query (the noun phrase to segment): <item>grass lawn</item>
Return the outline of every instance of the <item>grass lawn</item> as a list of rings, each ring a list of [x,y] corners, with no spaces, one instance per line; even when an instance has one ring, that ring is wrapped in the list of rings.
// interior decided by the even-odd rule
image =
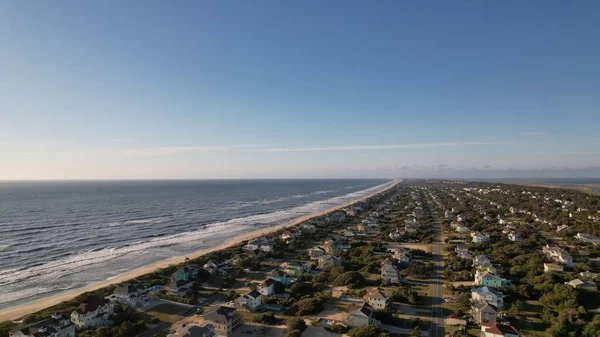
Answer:
[[[149,316],[157,318],[164,322],[172,322],[178,318],[179,318],[179,315],[187,311],[188,309],[184,307],[169,303],[163,303],[165,304],[160,304],[150,309],[146,312]]]

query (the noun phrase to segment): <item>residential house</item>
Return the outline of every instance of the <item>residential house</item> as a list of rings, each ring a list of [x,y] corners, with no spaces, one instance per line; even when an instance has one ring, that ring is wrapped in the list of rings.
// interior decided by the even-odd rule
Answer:
[[[250,311],[254,311],[259,308],[262,304],[262,297],[260,292],[254,290],[236,299],[236,305],[241,308],[243,308]]]
[[[491,304],[487,302],[483,301],[477,301],[472,304],[471,309],[474,321],[478,324],[486,323],[490,322],[491,323],[495,323],[498,315],[498,308]]]
[[[407,249],[403,247],[398,247],[388,250],[392,253],[392,257],[397,260],[398,260],[398,263],[402,265],[406,265],[410,263],[410,251]]]
[[[486,286],[482,286],[484,287],[476,288],[471,290],[472,301],[477,302],[483,301],[488,303],[498,308],[502,308],[503,306],[502,292],[500,292]]]
[[[369,304],[373,309],[378,310],[383,310],[391,304],[390,296],[386,293],[382,291],[377,288],[373,288],[367,292],[367,293],[364,297],[365,302]]]
[[[275,269],[274,269],[266,276],[271,279],[272,279],[281,283],[285,286],[289,286],[292,282],[291,278],[285,273],[282,271]]]
[[[593,283],[587,281],[583,281],[580,279],[576,279],[569,282],[566,282],[566,284],[570,285],[574,288],[576,289],[580,289],[590,291],[597,291],[597,286]]]
[[[363,303],[361,307],[356,310],[349,313],[347,317],[347,322],[348,326],[354,327],[358,327],[374,323],[373,312],[373,308],[367,303]]]
[[[324,250],[318,247],[316,247],[308,249],[308,253],[310,257],[311,260],[318,260],[319,257],[325,255],[326,253]]]
[[[111,318],[114,313],[114,304],[106,299],[99,300],[99,299],[85,301],[81,303],[78,308],[71,313],[71,321],[79,328],[86,329],[109,325],[113,323]]]
[[[260,284],[257,288],[258,292],[263,295],[268,297],[276,293],[276,289],[277,283],[281,284],[281,283],[271,278],[268,278]]]
[[[139,285],[127,284],[125,285],[118,285],[111,296],[107,297],[111,301],[136,308],[142,308],[148,305],[150,301],[150,292],[148,288],[143,285]]]
[[[330,255],[334,255],[338,254],[340,249],[339,249],[338,245],[335,241],[331,240],[328,240],[324,242],[323,246],[325,253]]]
[[[475,276],[475,285],[479,285],[493,287],[503,287],[507,285],[507,280],[501,277],[494,273],[487,271],[483,271],[477,270]]]
[[[167,337],[217,337],[217,335],[214,328],[211,324],[207,324],[203,326],[198,325],[194,324],[185,324],[177,329],[175,333],[167,335]]]
[[[480,337],[519,337],[520,335],[517,329],[509,324],[505,324],[496,322],[497,323],[481,323],[481,332]]]
[[[183,266],[178,268],[174,275],[175,280],[180,281],[178,280],[188,281],[195,280],[198,276],[198,269],[196,266],[188,265],[187,266]]]
[[[593,273],[589,271],[584,271],[586,272],[580,272],[580,276],[584,278],[591,279],[596,279],[600,277],[600,274],[596,273]]]
[[[477,268],[478,267],[488,264],[492,263],[491,262],[488,256],[481,254],[483,255],[478,255],[474,258],[473,262],[473,266]]]
[[[204,263],[203,269],[207,270],[211,275],[226,275],[230,273],[231,269],[230,265],[228,261],[218,262],[214,260],[209,260],[205,265]]]
[[[221,306],[209,312],[208,312],[201,316],[201,322],[204,324],[209,324],[213,326],[215,331],[218,335],[231,336],[233,332],[238,326],[242,324],[242,317],[235,308]]]
[[[563,271],[563,267],[560,265],[552,263],[545,263],[543,264],[544,268],[544,272],[561,272]]]
[[[288,262],[284,262],[284,263],[280,265],[280,267],[283,271],[285,273],[291,276],[299,276],[311,270],[311,266],[309,264],[299,261],[290,261]]]
[[[490,235],[488,234],[484,234],[477,232],[471,234],[473,243],[481,244],[490,242]]]
[[[303,224],[299,226],[299,228],[302,234],[309,235],[314,234],[316,230],[316,228],[314,225],[308,224]]]
[[[193,281],[189,280],[178,280],[174,277],[172,277],[169,283],[165,288],[168,294],[179,297],[185,297],[189,295],[192,291]]]
[[[287,243],[292,242],[294,239],[295,241],[296,236],[295,234],[288,230],[285,230],[281,235],[281,240]]]
[[[342,258],[336,256],[328,255],[323,255],[318,258],[318,267],[323,270],[331,268],[335,266],[341,266],[343,261]]]
[[[522,239],[519,235],[513,232],[512,232],[508,234],[508,239],[513,242],[521,241]]]
[[[556,232],[559,233],[565,233],[569,231],[570,230],[570,226],[566,225],[559,225],[558,227],[557,225]]]
[[[399,273],[398,271],[394,265],[390,263],[385,263],[390,259],[386,259],[382,264],[381,269],[381,279],[395,283],[399,282],[400,278]]]
[[[600,238],[588,233],[577,233],[576,236],[576,238],[583,241],[587,243],[590,243],[596,246],[600,244]]]
[[[75,326],[67,315],[61,314],[54,314],[50,318],[13,330],[8,333],[8,337],[75,337],[76,335]]]
[[[551,259],[564,265],[568,266],[572,266],[573,262],[572,256],[565,250],[555,245],[549,245],[549,244],[542,248],[544,249],[541,251]]]
[[[258,249],[266,253],[273,251],[275,244],[273,239],[266,237],[260,237],[249,241],[248,244],[243,247],[244,250],[249,250],[253,251]]]

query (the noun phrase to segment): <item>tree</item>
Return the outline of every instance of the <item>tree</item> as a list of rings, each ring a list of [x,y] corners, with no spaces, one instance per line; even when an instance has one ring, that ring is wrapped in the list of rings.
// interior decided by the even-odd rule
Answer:
[[[363,325],[365,326],[358,327],[353,329],[348,332],[348,336],[353,337],[380,337],[380,335],[383,331],[379,328],[376,327],[372,325]]]
[[[411,330],[410,337],[420,337],[421,335],[421,330],[420,326],[417,325]]]
[[[296,330],[302,332],[306,331],[307,326],[304,320],[305,319],[297,318],[292,318],[287,321],[287,332]]]

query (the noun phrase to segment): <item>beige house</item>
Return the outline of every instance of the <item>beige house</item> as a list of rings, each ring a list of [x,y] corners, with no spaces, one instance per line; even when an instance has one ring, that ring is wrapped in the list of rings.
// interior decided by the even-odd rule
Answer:
[[[391,303],[389,295],[376,288],[372,288],[364,297],[364,299],[374,310],[384,310]]]
[[[356,310],[349,313],[347,318],[347,322],[349,326],[354,327],[359,327],[364,325],[373,324],[374,321],[373,316],[373,309],[368,303],[364,303],[360,308]]]
[[[239,326],[242,322],[242,317],[235,308],[225,307],[222,306],[208,312],[201,316],[201,324],[209,324],[213,326],[215,331],[218,335],[230,336],[233,334],[233,330]]]
[[[552,263],[545,263],[543,264],[544,268],[544,272],[561,272],[563,271],[563,267],[560,265]]]

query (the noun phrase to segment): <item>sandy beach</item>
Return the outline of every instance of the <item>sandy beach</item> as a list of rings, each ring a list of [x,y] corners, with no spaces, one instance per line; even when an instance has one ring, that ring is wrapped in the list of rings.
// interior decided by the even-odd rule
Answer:
[[[316,213],[297,218],[283,224],[246,233],[232,238],[217,246],[196,251],[184,256],[175,257],[145,266],[141,268],[124,273],[105,281],[95,283],[85,287],[72,290],[45,298],[13,307],[0,312],[0,321],[12,320],[16,320],[28,314],[36,312],[74,298],[83,293],[99,289],[114,284],[118,284],[143,275],[151,273],[159,269],[167,268],[171,265],[183,263],[186,258],[193,259],[212,252],[230,247],[244,241],[253,239],[279,230],[288,227],[292,227],[309,219],[318,216],[347,207],[355,203],[362,201],[396,186],[401,180],[397,180],[388,187],[359,199]]]

